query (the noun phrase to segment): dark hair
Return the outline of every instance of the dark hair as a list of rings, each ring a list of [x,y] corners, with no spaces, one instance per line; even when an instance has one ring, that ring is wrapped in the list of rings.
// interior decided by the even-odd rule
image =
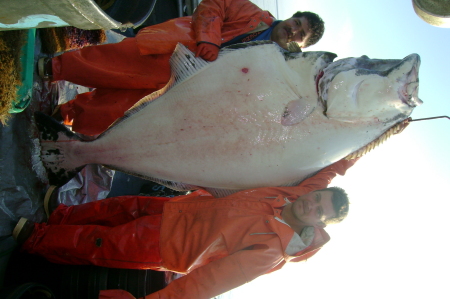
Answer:
[[[309,24],[312,34],[305,44],[305,48],[315,44],[316,43],[321,39],[324,33],[325,28],[324,23],[320,16],[312,12],[306,11],[304,12],[298,11],[291,17],[293,18],[297,18],[304,17],[308,20]]]
[[[334,210],[336,214],[336,216],[325,220],[324,222],[327,224],[332,224],[339,223],[344,219],[345,219],[348,214],[349,208],[349,199],[347,194],[344,189],[343,189],[339,187],[331,187],[316,191],[330,191],[333,193],[332,198],[332,202]]]

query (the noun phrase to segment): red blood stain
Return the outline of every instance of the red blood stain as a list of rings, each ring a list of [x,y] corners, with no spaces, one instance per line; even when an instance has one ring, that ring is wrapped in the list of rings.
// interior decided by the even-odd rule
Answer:
[[[248,73],[249,69],[247,68],[242,68],[241,72],[242,71],[244,73]]]

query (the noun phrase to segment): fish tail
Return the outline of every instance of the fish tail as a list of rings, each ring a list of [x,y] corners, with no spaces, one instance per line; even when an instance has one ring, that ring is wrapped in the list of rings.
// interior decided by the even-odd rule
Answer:
[[[81,138],[52,118],[39,111],[34,114],[36,124],[39,130],[39,136],[41,147],[41,159],[46,170],[50,184],[53,185],[61,186],[68,182],[72,178],[85,166],[73,161],[72,162],[67,160],[65,154],[65,150],[71,142],[82,142]]]

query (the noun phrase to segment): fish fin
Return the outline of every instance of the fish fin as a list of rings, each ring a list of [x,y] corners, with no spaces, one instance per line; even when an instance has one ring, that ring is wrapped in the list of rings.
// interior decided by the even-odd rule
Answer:
[[[215,197],[218,198],[225,197],[237,192],[244,190],[246,189],[227,189],[209,188],[202,188],[205,190]]]
[[[129,112],[134,112],[130,110],[137,108],[142,109],[142,104],[150,102],[159,97],[165,93],[170,89],[179,83],[196,74],[200,70],[210,63],[199,57],[195,57],[195,54],[186,47],[180,43],[178,43],[169,61],[171,69],[171,77],[166,86],[159,90],[143,98],[130,109]]]
[[[300,99],[296,100],[291,100],[286,106],[281,118],[281,124],[284,126],[290,126],[295,125],[299,123],[305,119],[314,111],[316,106],[308,102],[303,101]]]
[[[166,86],[161,89],[150,94],[146,96],[137,102],[130,108],[126,111],[125,110],[124,116],[121,117],[116,120],[109,126],[107,130],[100,134],[97,138],[99,138],[107,134],[108,134],[110,129],[118,124],[147,106],[147,105],[151,104],[154,100],[158,98],[168,91],[173,85],[173,80],[175,79],[170,79],[170,80]]]
[[[170,59],[170,63],[172,72],[173,81],[171,87],[175,86],[177,84],[186,80],[190,77],[196,74],[205,67],[211,63],[199,57],[195,57],[195,54],[186,47],[179,43],[176,47]]]
[[[199,57],[195,57],[195,54],[186,47],[180,43],[178,43],[170,59],[171,73],[171,77],[168,82],[163,88],[144,97],[136,103],[128,110],[124,114],[124,116],[116,120],[109,128],[110,128],[116,125],[145,107],[156,99],[160,97],[179,83],[182,82],[195,74],[210,63]],[[99,137],[108,133],[108,129],[99,136]]]
[[[40,136],[39,136],[41,147],[41,159],[46,170],[50,184],[53,185],[62,186],[77,174],[84,166],[72,167],[66,167],[64,161],[64,152],[57,146],[58,142],[71,141],[81,141],[81,138],[69,130],[64,126],[51,117],[44,114],[44,113],[37,111],[34,115],[35,121],[38,128]]]

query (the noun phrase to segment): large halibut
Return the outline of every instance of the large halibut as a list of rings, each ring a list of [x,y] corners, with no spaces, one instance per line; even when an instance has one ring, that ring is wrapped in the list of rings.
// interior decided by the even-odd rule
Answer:
[[[35,115],[41,134],[42,160],[47,169],[51,183],[62,184],[84,165],[94,163],[152,180],[180,190],[202,187],[220,194],[256,187],[289,185],[296,184],[312,174],[368,144],[394,125],[407,118],[415,107],[421,103],[418,97],[418,69],[421,61],[416,53],[401,60],[377,60],[365,56],[332,61],[337,55],[327,52],[288,53],[273,43],[247,43],[222,50],[218,59],[210,63],[203,61],[181,45],[177,47],[171,60],[173,77],[165,88],[144,98],[94,141],[83,141],[63,127],[52,123],[42,115]]]

